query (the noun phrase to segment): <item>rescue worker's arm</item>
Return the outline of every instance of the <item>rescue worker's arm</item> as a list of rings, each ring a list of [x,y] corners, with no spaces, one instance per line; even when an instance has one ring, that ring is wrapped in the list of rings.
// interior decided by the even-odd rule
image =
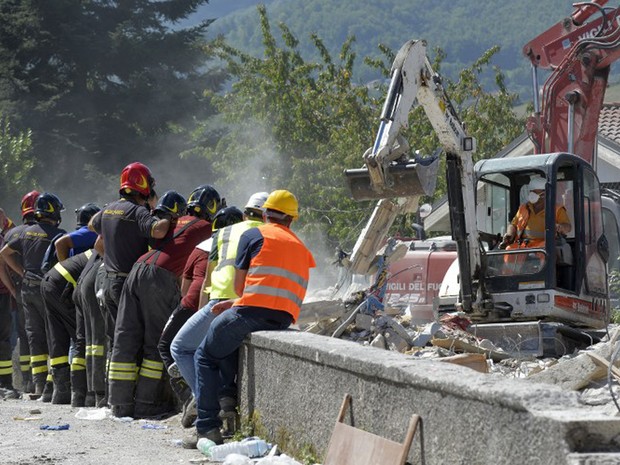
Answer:
[[[0,280],[9,291],[14,298],[16,297],[16,290],[13,282],[9,275],[8,268],[2,256],[0,256]]]
[[[238,296],[242,296],[245,286],[245,281],[248,270],[246,270],[236,269],[235,275],[234,286],[235,292]]]
[[[22,278],[25,272],[23,266],[16,259],[14,255],[15,251],[6,244],[0,251],[0,256],[8,266],[12,269]]]
[[[511,244],[514,242],[516,235],[516,228],[513,224],[509,224],[507,228],[507,230],[503,237],[502,245],[503,244],[507,244],[505,245]]]
[[[68,233],[58,239],[55,243],[56,252],[59,262],[65,260],[69,257],[70,251],[74,246],[72,239]]]
[[[93,215],[89,221],[88,226],[89,230],[90,230],[99,234],[100,234],[102,211],[100,211]]]
[[[170,226],[170,219],[158,219],[153,225],[151,229],[151,237],[157,239],[161,239],[165,237],[167,233]]]
[[[199,308],[203,308],[207,304],[210,299],[209,293],[209,289],[211,285],[211,274],[215,267],[218,264],[209,260],[205,276],[200,294],[199,303]]]
[[[93,247],[102,258],[104,255],[104,242],[102,236],[99,235],[97,238]]]

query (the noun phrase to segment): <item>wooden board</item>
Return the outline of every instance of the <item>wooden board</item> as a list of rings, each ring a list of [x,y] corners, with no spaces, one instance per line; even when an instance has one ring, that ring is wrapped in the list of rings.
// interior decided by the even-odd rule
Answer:
[[[348,425],[343,423],[337,422],[331,437],[324,465],[400,465],[403,452],[403,444],[398,443]]]

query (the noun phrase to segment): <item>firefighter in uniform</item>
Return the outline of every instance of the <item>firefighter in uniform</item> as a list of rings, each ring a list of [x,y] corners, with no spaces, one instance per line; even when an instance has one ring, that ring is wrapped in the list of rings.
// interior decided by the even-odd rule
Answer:
[[[76,339],[84,339],[85,349],[87,384],[87,391],[84,403],[86,407],[94,406],[101,407],[107,406],[106,369],[106,341],[103,294],[103,283],[106,274],[102,256],[93,249],[93,253],[79,279],[73,297],[76,308]]]
[[[76,255],[90,249],[92,249],[97,238],[97,234],[88,228],[88,224],[90,220],[95,214],[101,210],[95,203],[88,203],[75,210],[77,227],[76,230],[64,235],[55,242],[56,253],[59,261],[63,261],[71,256]]]
[[[167,371],[171,377],[171,384],[183,405],[181,422],[184,427],[191,427],[196,417],[193,390],[182,376],[178,367],[171,354],[171,343],[179,331],[184,325],[198,310],[204,282],[206,276],[213,239],[209,238],[196,246],[187,261],[182,282],[187,283],[187,291],[178,307],[174,311],[165,327],[159,342],[159,351]],[[213,218],[212,227],[214,232],[227,226],[238,223],[243,220],[243,213],[237,208],[232,206],[221,209]]]
[[[46,251],[54,237],[67,232],[57,227],[61,221],[61,212],[64,208],[59,198],[52,193],[42,193],[36,201],[35,216],[37,223],[24,229],[19,237],[11,239],[1,250],[0,254],[11,268],[22,277],[22,286],[21,293],[25,314],[26,329],[30,350],[32,373],[35,389],[35,395],[43,395],[43,401],[51,401],[53,386],[51,382],[51,374],[48,378],[48,360],[49,356],[47,336],[47,321],[41,291],[41,280],[43,276],[41,269],[42,262]],[[22,258],[22,264],[15,257],[19,254]]]
[[[141,418],[169,413],[175,409],[162,362],[157,347],[160,335],[170,315],[181,299],[178,282],[188,256],[197,244],[211,235],[211,223],[198,217],[185,214],[187,205],[184,197],[174,191],[168,191],[162,196],[154,210],[155,215],[170,219],[173,226],[165,238],[157,243],[153,249],[139,258],[127,278],[121,296],[115,331],[114,344],[109,372],[109,402],[112,407],[112,414],[118,417],[130,416]]]
[[[22,389],[28,393],[33,393],[34,389],[30,364],[30,351],[25,326],[25,317],[21,297],[21,278],[7,266],[2,257],[0,255],[0,279],[10,292],[16,302],[16,308],[17,331],[19,342],[19,359],[22,383]],[[34,214],[36,201],[40,194],[38,191],[32,191],[22,196],[21,205],[22,224],[14,227],[8,230],[4,237],[6,243],[19,236],[26,227],[36,223]],[[20,261],[20,256],[15,258]]]
[[[54,265],[52,269],[45,274],[41,283],[41,292],[44,302],[48,324],[48,341],[50,362],[53,378],[53,385],[52,404],[71,404],[72,383],[84,399],[86,392],[86,365],[84,341],[76,340],[76,312],[72,297],[77,281],[92,254],[92,250],[87,250]],[[73,341],[73,356],[70,363],[69,356],[71,341]]]
[[[92,217],[89,227],[102,237],[106,276],[103,284],[104,288],[106,341],[108,353],[112,350],[117,312],[123,285],[135,261],[148,250],[149,238],[162,239],[169,230],[170,220],[153,217],[147,207],[157,196],[153,190],[155,182],[149,169],[143,163],[135,162],[128,165],[122,170],[120,178],[120,199],[107,205],[105,209]]]
[[[266,224],[247,230],[241,235],[235,261],[234,289],[240,299],[219,302],[210,309],[216,315],[195,355],[198,416],[196,423],[196,434],[182,443],[185,448],[196,447],[198,438],[205,437],[219,444],[223,442],[220,430],[222,423],[220,416],[220,397],[236,397],[236,387],[224,384],[237,373],[238,349],[247,335],[253,331],[286,329],[297,320],[307,288],[310,268],[315,266],[313,256],[303,243],[290,229],[290,225],[298,216],[298,202],[293,194],[285,190],[276,190],[270,194],[263,206]]]
[[[12,379],[13,372],[11,339],[12,333],[12,315],[13,303],[10,291],[4,284],[0,283],[0,397],[9,396],[15,397],[17,395],[14,390]],[[15,225],[6,215],[4,210],[0,209],[0,249],[4,244],[4,237]]]

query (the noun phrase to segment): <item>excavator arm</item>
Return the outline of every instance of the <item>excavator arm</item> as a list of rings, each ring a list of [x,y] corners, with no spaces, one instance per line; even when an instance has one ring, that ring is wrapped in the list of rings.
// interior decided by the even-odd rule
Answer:
[[[620,58],[620,8],[605,8],[606,0],[595,0],[591,2],[576,3],[573,14],[551,27],[524,46],[523,51],[531,62],[534,94],[534,114],[527,120],[527,129],[535,148],[535,153],[567,152],[575,154],[596,167],[596,140],[599,116],[603,103],[611,63]],[[551,74],[546,80],[539,100],[538,69],[551,69]],[[595,13],[600,16],[587,22]]]
[[[401,133],[408,125],[409,114],[415,103],[422,106],[438,137],[441,146],[447,157],[448,190],[453,236],[457,243],[461,277],[461,302],[463,310],[470,312],[483,311],[484,302],[487,298],[481,278],[482,259],[476,224],[474,185],[475,181],[472,155],[476,146],[475,139],[467,135],[459,118],[443,86],[441,77],[433,70],[426,53],[426,41],[412,40],[403,45],[397,54],[391,69],[391,81],[381,115],[379,128],[374,144],[364,155],[365,169],[345,171],[354,198],[360,200],[431,195],[429,181],[434,189],[438,159],[408,159],[409,146]],[[387,231],[385,221],[375,227],[367,227],[357,244],[361,246],[366,236],[378,237],[377,231]],[[376,209],[392,205],[381,200]],[[381,212],[376,210],[372,217],[379,217]]]

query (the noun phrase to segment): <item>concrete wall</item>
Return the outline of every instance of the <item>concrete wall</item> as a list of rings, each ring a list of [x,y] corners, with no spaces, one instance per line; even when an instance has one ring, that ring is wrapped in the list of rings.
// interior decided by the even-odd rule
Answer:
[[[594,414],[592,409],[581,405],[576,392],[565,392],[556,387],[478,373],[465,367],[412,357],[327,337],[293,331],[253,333],[241,350],[241,408],[244,415],[255,410],[272,437],[286,431],[299,445],[312,444],[323,458],[345,392],[353,396],[354,426],[402,443],[412,413],[418,414],[423,418],[425,463],[429,465],[462,464],[566,464],[570,452],[620,451],[620,419]],[[420,463],[420,442],[417,434],[409,458],[410,463]]]

